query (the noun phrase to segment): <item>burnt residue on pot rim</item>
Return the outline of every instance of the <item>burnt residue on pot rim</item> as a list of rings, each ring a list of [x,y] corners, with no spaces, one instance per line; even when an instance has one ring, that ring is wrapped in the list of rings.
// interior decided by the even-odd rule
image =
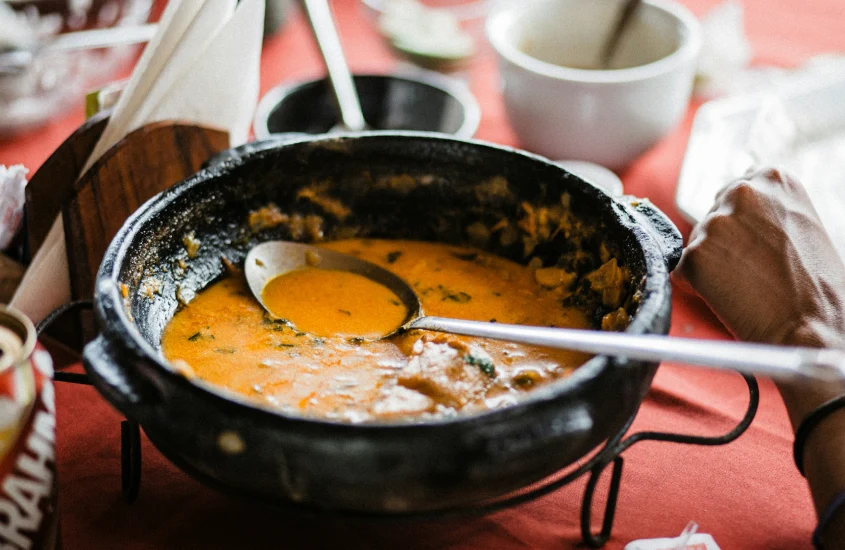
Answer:
[[[133,357],[123,357],[129,361],[151,358],[170,381],[190,391],[208,394],[239,413],[266,417],[268,413],[289,421],[334,430],[384,430],[417,429],[461,422],[483,422],[522,414],[530,406],[559,399],[571,389],[599,376],[608,369],[648,368],[638,363],[629,364],[621,359],[611,360],[605,356],[596,356],[564,378],[532,390],[521,397],[518,403],[504,408],[461,414],[453,417],[358,424],[311,417],[287,414],[220,387],[198,380],[189,380],[173,368],[157,349],[139,331],[125,308],[119,280],[119,268],[135,253],[129,245],[138,228],[161,213],[173,196],[224,174],[231,169],[251,160],[269,157],[276,153],[274,149],[258,151],[232,160],[224,160],[207,168],[175,187],[153,198],[130,217],[113,241],[99,272],[97,290],[97,311],[106,337],[119,337],[122,331],[126,337],[121,338],[125,351]],[[670,221],[645,200],[630,197],[612,198],[598,189],[560,168],[555,167],[584,186],[585,192],[611,209],[618,218],[620,224],[632,232],[641,249],[642,260],[649,275],[640,287],[644,297],[626,332],[641,333],[652,331],[668,331],[668,321],[662,327],[659,319],[667,316],[671,303],[669,273],[680,257],[681,247],[680,236]],[[285,147],[309,142],[308,147],[344,151],[350,140],[375,136],[450,140],[441,134],[403,131],[378,131],[327,137],[307,137],[286,142]],[[553,165],[548,159],[512,148],[475,140],[451,140],[462,144],[468,143],[532,159],[544,164]]]

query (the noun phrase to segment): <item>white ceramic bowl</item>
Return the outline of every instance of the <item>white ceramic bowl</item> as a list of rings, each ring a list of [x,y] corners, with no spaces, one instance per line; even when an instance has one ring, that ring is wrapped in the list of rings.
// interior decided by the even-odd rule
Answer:
[[[536,0],[532,2],[508,2],[494,10],[487,22],[487,35],[499,56],[504,99],[509,120],[523,147],[548,157],[588,160],[616,170],[623,168],[676,126],[687,109],[702,41],[699,22],[685,7],[668,0],[645,0],[622,38],[610,69],[596,71],[604,43],[621,5],[621,0]]]

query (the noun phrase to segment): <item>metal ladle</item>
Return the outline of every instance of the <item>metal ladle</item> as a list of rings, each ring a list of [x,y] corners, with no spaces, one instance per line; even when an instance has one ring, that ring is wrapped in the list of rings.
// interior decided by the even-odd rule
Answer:
[[[327,69],[328,75],[340,112],[341,123],[335,126],[332,130],[357,132],[369,129],[364,118],[356,88],[344,56],[335,24],[327,0],[302,0],[312,30]]]
[[[641,0],[626,0],[622,8],[608,38],[605,43],[601,53],[601,69],[609,69],[613,57],[616,52],[619,42],[642,2]]]
[[[552,348],[558,348],[644,361],[670,361],[767,376],[783,380],[815,380],[845,384],[845,350],[777,346],[751,343],[689,339],[650,334],[643,335],[615,332],[527,326],[463,320],[425,316],[416,293],[403,279],[380,266],[353,256],[315,246],[281,241],[269,241],[254,247],[248,254],[245,261],[246,280],[253,294],[266,310],[262,294],[267,281],[291,271],[307,267],[345,271],[362,275],[390,289],[400,298],[408,312],[403,324],[388,336],[407,330],[420,329],[509,341]]]

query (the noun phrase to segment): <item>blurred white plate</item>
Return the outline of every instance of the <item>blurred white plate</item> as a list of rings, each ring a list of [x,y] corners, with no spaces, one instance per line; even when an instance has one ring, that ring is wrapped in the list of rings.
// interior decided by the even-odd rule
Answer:
[[[845,63],[838,61],[824,64],[811,71],[801,71],[800,76],[769,92],[711,101],[700,108],[696,116],[683,164],[676,193],[676,203],[682,215],[694,224],[700,221],[709,211],[719,190],[754,167],[773,165],[785,168],[804,184],[823,223],[840,253],[845,259],[845,134]]]
[[[622,181],[614,172],[607,168],[598,164],[592,162],[579,160],[562,160],[554,162],[558,165],[586,181],[602,189],[610,195],[616,197],[622,195],[624,190]]]

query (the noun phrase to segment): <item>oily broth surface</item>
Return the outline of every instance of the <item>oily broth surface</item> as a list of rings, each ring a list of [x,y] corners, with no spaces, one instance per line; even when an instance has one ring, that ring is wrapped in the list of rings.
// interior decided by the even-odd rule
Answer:
[[[172,318],[162,337],[162,353],[187,375],[224,387],[284,412],[355,422],[449,415],[510,405],[526,390],[565,376],[590,357],[583,354],[497,341],[415,330],[386,340],[314,336],[269,318],[250,293],[242,275],[234,275],[212,284]],[[356,239],[324,243],[324,247],[351,254],[384,266],[412,284],[427,315],[542,326],[587,328],[591,325],[584,309],[560,305],[569,292],[565,287],[548,288],[538,284],[531,269],[511,261],[474,250],[435,243]]]
[[[341,336],[379,339],[397,330],[408,316],[408,310],[395,293],[385,286],[362,275],[345,271],[307,267],[277,276],[266,283],[262,292],[262,300],[267,310],[276,317],[288,320],[301,331],[324,337]]]

